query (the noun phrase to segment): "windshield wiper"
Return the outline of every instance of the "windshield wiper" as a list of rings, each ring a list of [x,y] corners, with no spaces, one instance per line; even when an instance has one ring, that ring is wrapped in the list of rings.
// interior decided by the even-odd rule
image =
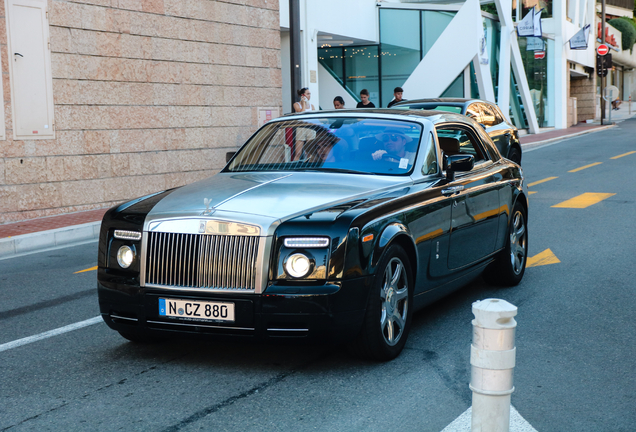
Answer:
[[[303,170],[312,171],[324,171],[342,173],[356,174],[373,175],[377,175],[376,173],[364,171],[360,171],[348,169],[341,168],[321,167],[313,167],[311,168],[306,168]]]

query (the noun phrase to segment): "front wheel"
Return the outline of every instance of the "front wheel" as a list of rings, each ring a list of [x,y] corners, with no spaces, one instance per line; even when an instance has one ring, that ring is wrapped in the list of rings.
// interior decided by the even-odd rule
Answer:
[[[513,209],[512,216],[509,225],[507,243],[505,249],[499,255],[496,260],[486,270],[485,276],[488,281],[497,285],[510,286],[516,286],[522,279],[525,271],[527,259],[528,247],[527,214],[522,204],[516,203]]]
[[[388,361],[398,356],[404,348],[411,324],[413,283],[409,260],[404,250],[399,245],[392,245],[384,253],[377,267],[378,272],[369,296],[365,318],[361,332],[353,344],[352,349],[364,357],[382,361]]]

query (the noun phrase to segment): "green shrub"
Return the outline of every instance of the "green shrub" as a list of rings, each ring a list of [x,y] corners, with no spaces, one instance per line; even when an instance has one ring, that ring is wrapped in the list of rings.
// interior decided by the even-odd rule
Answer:
[[[626,17],[622,17],[609,20],[608,23],[621,32],[622,36],[622,49],[631,51],[636,41],[636,28],[634,24],[634,21]]]

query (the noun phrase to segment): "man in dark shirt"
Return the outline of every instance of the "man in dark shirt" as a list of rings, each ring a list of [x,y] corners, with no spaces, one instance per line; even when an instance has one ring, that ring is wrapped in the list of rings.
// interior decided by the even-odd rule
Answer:
[[[360,92],[361,103],[360,101],[357,105],[356,108],[375,108],[375,105],[370,101],[369,100],[369,93],[367,89],[362,89]]]
[[[389,103],[387,107],[389,108],[391,107],[397,103],[406,100],[402,98],[403,94],[403,89],[400,87],[396,87],[394,90],[394,99],[390,102]]]

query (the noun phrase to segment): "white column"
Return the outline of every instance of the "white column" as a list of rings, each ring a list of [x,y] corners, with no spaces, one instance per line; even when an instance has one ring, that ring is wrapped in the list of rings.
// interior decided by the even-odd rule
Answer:
[[[567,74],[569,74],[569,69],[567,63],[566,43],[565,24],[567,16],[566,2],[557,1],[553,3],[553,13],[555,29],[554,48],[551,54],[554,67],[552,71],[554,78],[554,104],[555,110],[554,115],[555,129],[564,129],[568,127],[567,120]],[[594,28],[590,37],[594,41]],[[548,73],[552,72],[548,68]]]
[[[496,4],[501,25],[500,40],[500,52],[499,65],[498,88],[497,104],[508,121],[510,121],[510,86],[511,64],[511,47],[510,43],[511,35],[515,30],[512,20],[512,0],[499,0]]]

